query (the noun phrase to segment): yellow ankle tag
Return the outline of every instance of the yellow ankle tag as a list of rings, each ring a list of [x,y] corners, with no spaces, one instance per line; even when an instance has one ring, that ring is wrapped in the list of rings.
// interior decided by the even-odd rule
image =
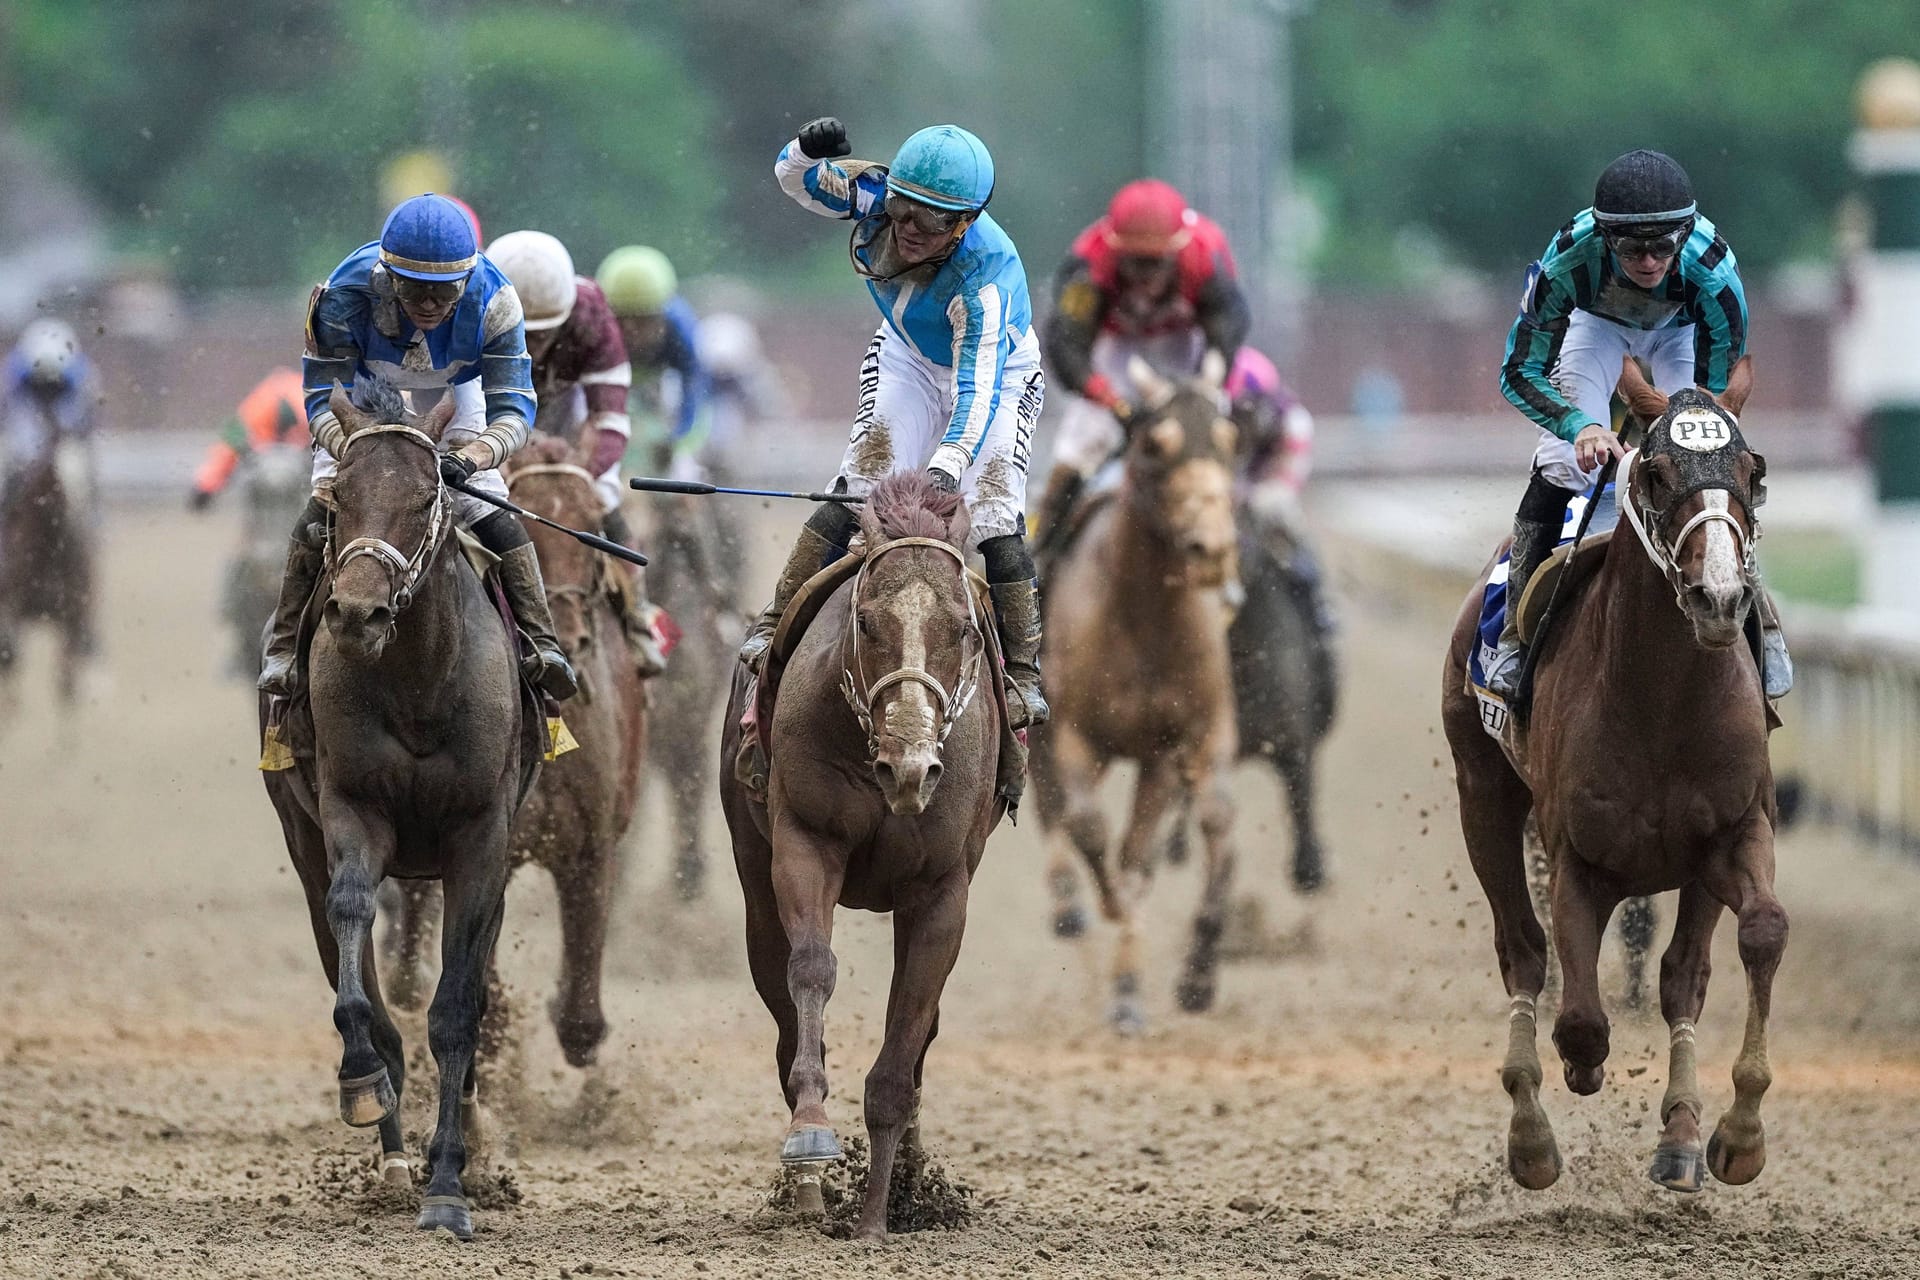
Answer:
[[[565,724],[563,718],[551,715],[547,720],[550,745],[544,759],[550,762],[567,753],[579,748],[579,744]]]
[[[288,770],[294,767],[295,761],[290,748],[284,740],[280,726],[271,724],[264,731],[261,758],[257,767],[261,771],[271,772]]]

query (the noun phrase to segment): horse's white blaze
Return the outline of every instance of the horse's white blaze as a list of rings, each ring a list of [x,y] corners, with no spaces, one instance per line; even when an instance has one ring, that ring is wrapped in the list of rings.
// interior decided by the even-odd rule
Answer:
[[[1706,540],[1704,552],[1701,586],[1711,598],[1718,600],[1736,597],[1744,586],[1741,563],[1732,529],[1726,521],[1716,519],[1705,523],[1702,533]],[[1728,493],[1724,490],[1710,490],[1703,493],[1705,508],[1710,511],[1723,512],[1728,510]]]
[[[910,670],[927,670],[926,628],[930,617],[940,601],[930,584],[915,581],[898,594],[895,611],[902,628],[902,649],[900,667]],[[896,686],[883,714],[883,721],[888,732],[910,743],[934,737],[937,710],[928,688],[920,681],[907,681]]]

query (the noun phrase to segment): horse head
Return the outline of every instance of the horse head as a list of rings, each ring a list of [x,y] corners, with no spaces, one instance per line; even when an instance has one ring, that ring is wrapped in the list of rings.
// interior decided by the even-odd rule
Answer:
[[[923,471],[890,475],[875,485],[859,515],[867,550],[850,595],[843,690],[868,738],[873,775],[892,813],[907,816],[923,812],[933,798],[942,769],[940,751],[978,687],[986,639],[965,570],[964,550],[970,530],[970,515],[959,497],[936,488]]]
[[[603,517],[593,473],[588,469],[593,433],[589,432],[575,445],[556,435],[538,435],[515,456],[504,475],[516,503],[572,529],[595,529]],[[528,528],[535,544],[558,639],[578,668],[582,655],[594,644],[595,628],[592,605],[603,584],[601,555],[575,540],[534,523]]]
[[[414,590],[449,531],[453,513],[438,471],[438,443],[454,413],[453,395],[446,393],[428,414],[416,416],[407,409],[399,392],[383,380],[370,378],[363,385],[364,411],[336,384],[328,403],[345,432],[334,485],[335,526],[331,552],[333,579],[324,619],[340,653],[359,661],[375,661],[393,635],[397,617],[412,602]]]
[[[1691,622],[1697,643],[1709,648],[1725,648],[1739,641],[1757,590],[1753,548],[1760,532],[1755,512],[1765,499],[1765,458],[1746,447],[1734,414],[1703,392],[1690,388],[1674,393],[1665,412],[1648,430],[1642,446],[1631,458],[1622,510],[1650,558],[1672,586],[1679,607]]]
[[[1129,363],[1129,375],[1143,400],[1128,422],[1125,460],[1128,496],[1144,520],[1183,560],[1189,584],[1215,587],[1230,577],[1237,540],[1232,505],[1232,475],[1238,432],[1229,415],[1222,387],[1226,367],[1217,352],[1209,352],[1198,378],[1175,382],[1164,378],[1137,356]]]

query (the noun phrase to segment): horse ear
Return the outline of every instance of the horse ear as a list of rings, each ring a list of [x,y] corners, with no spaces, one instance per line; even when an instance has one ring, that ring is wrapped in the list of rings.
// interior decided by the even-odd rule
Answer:
[[[971,533],[971,512],[963,497],[956,505],[956,510],[947,523],[947,540],[964,551]]]
[[[1137,354],[1129,358],[1127,369],[1128,377],[1142,397],[1150,404],[1160,404],[1170,398],[1173,392],[1173,385],[1153,369],[1149,363]]]
[[[443,394],[435,404],[419,422],[419,428],[438,443],[456,413],[455,397],[450,390]]]
[[[1217,390],[1224,386],[1227,369],[1226,359],[1223,353],[1216,348],[1209,347],[1205,354],[1200,372],[1201,379],[1209,386]]]
[[[328,401],[329,408],[345,430],[350,434],[364,424],[364,415],[353,405],[349,396],[340,382],[335,380]]]

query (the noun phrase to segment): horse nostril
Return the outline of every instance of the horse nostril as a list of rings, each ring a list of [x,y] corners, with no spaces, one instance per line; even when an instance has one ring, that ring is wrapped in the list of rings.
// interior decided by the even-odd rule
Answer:
[[[926,768],[922,785],[923,792],[930,792],[937,784],[942,771],[942,766],[937,760],[928,764]]]
[[[895,787],[894,771],[891,765],[881,761],[876,761],[873,767],[876,779],[883,792],[891,792]]]

